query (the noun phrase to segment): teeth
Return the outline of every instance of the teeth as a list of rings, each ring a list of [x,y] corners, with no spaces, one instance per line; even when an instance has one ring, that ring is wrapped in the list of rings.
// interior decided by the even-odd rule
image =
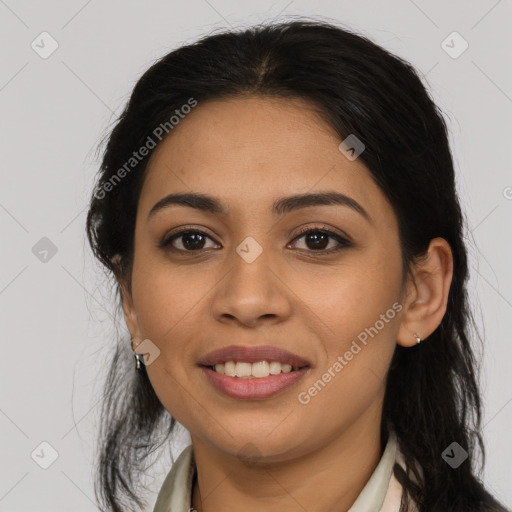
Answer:
[[[236,376],[235,367],[235,362],[231,361],[225,363],[224,368],[225,374],[229,376],[234,377]]]
[[[293,367],[289,364],[283,364],[282,367],[282,371],[283,373],[287,373],[291,372],[292,368]]]
[[[252,367],[251,372],[252,376],[257,378],[269,376],[270,372],[270,366],[268,362],[266,361],[259,361],[261,362],[252,363]]]
[[[214,368],[217,373],[227,375],[231,377],[246,378],[258,378],[267,377],[270,375],[277,375],[281,373],[288,373],[297,369],[292,367],[290,364],[283,364],[278,361],[261,361],[253,363],[244,362],[226,361],[228,362],[216,364]]]
[[[252,365],[251,363],[243,362],[236,362],[235,371],[237,377],[251,377]]]
[[[270,374],[275,375],[281,373],[281,363],[277,361],[272,361],[270,364]]]

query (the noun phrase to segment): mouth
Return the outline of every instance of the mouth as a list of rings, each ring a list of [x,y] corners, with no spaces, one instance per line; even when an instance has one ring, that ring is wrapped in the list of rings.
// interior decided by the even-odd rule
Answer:
[[[209,353],[199,361],[199,365],[210,383],[218,391],[232,398],[243,399],[263,399],[272,397],[289,388],[304,376],[310,367],[309,362],[302,358],[285,350],[274,347],[266,346],[252,347],[232,346]]]

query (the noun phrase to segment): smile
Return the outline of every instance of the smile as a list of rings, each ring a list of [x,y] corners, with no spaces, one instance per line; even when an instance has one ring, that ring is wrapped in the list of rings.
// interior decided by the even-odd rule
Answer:
[[[304,377],[311,368],[309,361],[297,355],[278,347],[277,346],[229,346],[211,352],[200,359],[198,363],[209,384],[222,395],[237,399],[255,400],[271,398],[288,389]]]

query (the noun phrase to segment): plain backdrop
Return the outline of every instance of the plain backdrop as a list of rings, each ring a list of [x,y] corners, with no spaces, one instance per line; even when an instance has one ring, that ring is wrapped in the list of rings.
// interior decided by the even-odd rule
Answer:
[[[303,16],[335,21],[359,32],[411,62],[420,71],[436,102],[444,111],[451,134],[459,191],[468,220],[468,240],[471,262],[470,293],[486,343],[481,378],[485,410],[483,433],[488,451],[484,483],[509,507],[512,502],[512,384],[510,361],[512,357],[512,283],[511,258],[512,182],[510,144],[512,117],[512,76],[510,63],[512,4],[510,0],[441,1],[411,0],[376,1],[290,0],[248,2],[229,0],[123,2],[119,0],[0,1],[1,42],[0,46],[1,164],[0,209],[1,248],[0,283],[0,318],[2,353],[0,399],[0,512],[95,511],[91,469],[96,441],[100,380],[114,335],[112,296],[99,267],[95,264],[85,240],[87,202],[99,161],[94,150],[124,105],[138,77],[156,59],[176,47],[219,28],[242,27],[261,22]],[[160,473],[155,470],[151,484],[156,493],[170,463],[161,460]],[[175,448],[176,455],[187,441],[186,433]]]

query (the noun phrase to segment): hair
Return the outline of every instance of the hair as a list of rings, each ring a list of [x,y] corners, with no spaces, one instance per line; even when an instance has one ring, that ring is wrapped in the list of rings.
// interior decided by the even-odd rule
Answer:
[[[388,438],[388,422],[394,426],[407,470],[395,464],[394,473],[404,489],[400,512],[408,512],[411,498],[421,512],[506,511],[480,482],[475,466],[479,450],[484,466],[485,454],[481,430],[482,407],[475,354],[470,342],[472,326],[481,344],[467,298],[468,261],[464,239],[464,221],[456,189],[448,132],[441,110],[435,105],[413,66],[362,36],[324,21],[296,20],[212,34],[175,50],[156,61],[137,82],[125,108],[117,120],[105,146],[86,221],[87,236],[95,256],[104,266],[109,276],[125,282],[130,291],[137,206],[152,149],[126,173],[119,174],[138,148],[148,144],[158,126],[168,126],[171,116],[194,98],[200,104],[208,100],[251,97],[306,100],[319,111],[327,123],[336,130],[341,140],[354,133],[366,146],[359,157],[391,204],[398,221],[404,275],[410,273],[412,266],[424,256],[433,237],[443,237],[451,247],[454,265],[446,312],[438,328],[424,342],[409,349],[397,344],[387,378],[381,428],[381,441]],[[96,468],[95,493],[105,510],[119,512],[144,506],[137,490],[150,455],[176,432],[176,420],[163,408],[152,387],[143,364],[137,373],[128,341],[119,337],[105,384],[98,445],[100,449]],[[468,452],[468,459],[454,470],[442,459],[442,452],[455,441]],[[159,445],[155,433],[165,432]],[[121,287],[116,283],[119,300],[121,306]]]

